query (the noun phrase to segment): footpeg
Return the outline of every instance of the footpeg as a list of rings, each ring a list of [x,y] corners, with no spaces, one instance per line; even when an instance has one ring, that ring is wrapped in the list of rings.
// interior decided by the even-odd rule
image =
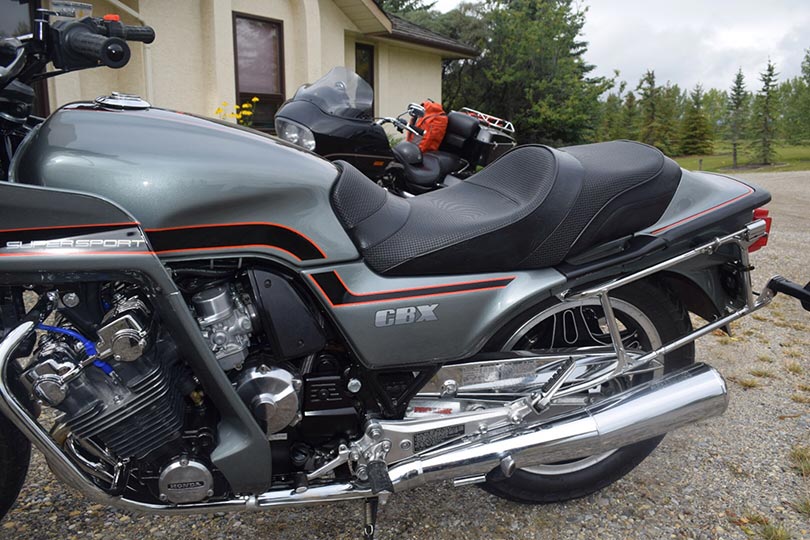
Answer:
[[[541,411],[547,408],[557,392],[573,373],[576,368],[576,362],[574,358],[570,357],[562,363],[552,376],[545,383],[534,397],[532,401],[532,405],[537,411]]]
[[[392,481],[389,475],[388,468],[385,462],[381,460],[375,460],[368,463],[367,468],[368,479],[371,489],[373,495],[377,495],[381,493],[393,493],[394,491]]]

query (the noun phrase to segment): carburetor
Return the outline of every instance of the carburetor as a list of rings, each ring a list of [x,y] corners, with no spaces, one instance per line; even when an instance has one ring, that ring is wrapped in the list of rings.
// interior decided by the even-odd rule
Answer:
[[[253,330],[253,321],[257,316],[255,310],[250,302],[242,300],[237,292],[229,285],[218,285],[204,290],[194,295],[191,300],[204,338],[208,343],[215,355],[221,368],[225,371],[241,366],[248,354],[248,347],[250,343],[250,336]]]

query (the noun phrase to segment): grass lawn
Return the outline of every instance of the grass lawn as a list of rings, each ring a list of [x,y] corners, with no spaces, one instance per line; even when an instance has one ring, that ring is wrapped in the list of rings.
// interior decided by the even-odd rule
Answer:
[[[748,150],[750,143],[746,142],[741,142],[738,148],[738,171],[774,172],[785,171],[810,170],[810,144],[800,145],[792,145],[777,143],[775,147],[777,155],[775,165],[765,166],[751,163],[753,160]],[[698,170],[702,159],[702,169],[706,171],[721,172],[735,171],[732,167],[732,153],[731,144],[725,141],[719,141],[714,143],[714,154],[702,156],[687,156],[674,158],[684,169]]]

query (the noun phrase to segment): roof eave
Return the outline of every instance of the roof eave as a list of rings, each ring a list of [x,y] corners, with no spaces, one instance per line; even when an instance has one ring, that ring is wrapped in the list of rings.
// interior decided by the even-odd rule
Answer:
[[[386,33],[390,34],[393,30],[393,25],[391,21],[373,0],[333,0],[334,2],[358,28],[362,33]]]
[[[455,59],[474,58],[482,54],[477,49],[470,47],[446,45],[447,44],[438,44],[432,41],[419,39],[412,36],[406,35],[380,32],[368,35],[383,41],[396,42],[405,43],[418,46],[422,48],[437,52],[442,58],[449,59]]]

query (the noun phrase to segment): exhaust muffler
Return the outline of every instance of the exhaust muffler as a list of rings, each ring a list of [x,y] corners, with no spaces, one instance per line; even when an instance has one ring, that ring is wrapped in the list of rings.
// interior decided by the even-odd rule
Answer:
[[[396,492],[424,483],[437,480],[456,480],[484,476],[495,468],[506,458],[517,468],[580,458],[650,439],[686,425],[722,414],[727,409],[728,397],[725,381],[717,371],[708,365],[700,363],[630,389],[568,415],[526,428],[517,426],[514,435],[496,440],[462,445],[435,455],[426,456],[392,467],[389,472]]]

